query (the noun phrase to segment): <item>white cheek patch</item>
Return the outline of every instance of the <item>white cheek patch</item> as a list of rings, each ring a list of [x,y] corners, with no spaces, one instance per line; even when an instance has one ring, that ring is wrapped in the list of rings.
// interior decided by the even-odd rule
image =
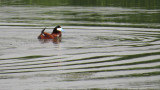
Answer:
[[[57,28],[58,31],[65,31],[61,28]]]

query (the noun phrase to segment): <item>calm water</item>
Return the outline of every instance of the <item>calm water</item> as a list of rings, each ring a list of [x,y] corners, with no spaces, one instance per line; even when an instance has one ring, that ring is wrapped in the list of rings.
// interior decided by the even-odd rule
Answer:
[[[64,89],[79,89],[77,88],[86,89],[92,88],[107,89],[112,89],[116,88],[121,89],[160,89],[160,23],[160,4],[159,0],[143,0],[139,1],[133,0],[122,0],[122,2],[118,2],[117,0],[76,0],[78,1],[70,0],[28,0],[1,0],[0,3],[0,76],[0,90],[41,90]],[[52,29],[57,25],[61,25],[64,29],[62,41],[58,42],[47,41],[47,42],[37,40],[37,37],[43,28],[47,26],[46,32],[52,32]]]

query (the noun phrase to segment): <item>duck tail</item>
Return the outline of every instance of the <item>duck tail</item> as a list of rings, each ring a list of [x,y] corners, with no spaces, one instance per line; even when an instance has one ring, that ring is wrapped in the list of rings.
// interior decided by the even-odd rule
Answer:
[[[42,39],[44,31],[45,31],[46,27],[41,31],[41,33],[38,37],[38,39]]]
[[[46,28],[46,26],[41,32],[41,34],[43,34]]]

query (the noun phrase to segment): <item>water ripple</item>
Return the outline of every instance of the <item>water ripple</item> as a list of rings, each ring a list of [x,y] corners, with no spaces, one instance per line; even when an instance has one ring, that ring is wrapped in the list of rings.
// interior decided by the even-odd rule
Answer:
[[[157,29],[150,29],[138,28],[138,30],[134,28],[100,27],[76,27],[64,26],[66,31],[63,35],[62,43],[56,44],[49,42],[41,44],[35,37],[35,34],[39,33],[39,28],[13,28],[10,30],[5,28],[1,31],[5,34],[0,37],[0,44],[2,44],[2,47],[0,47],[0,53],[4,53],[0,55],[0,80],[11,79],[17,79],[28,80],[36,77],[39,78],[50,78],[54,79],[54,82],[68,82],[72,83],[76,82],[93,81],[98,82],[96,81],[111,80],[123,80],[135,78],[134,82],[139,82],[139,78],[151,78],[151,77],[155,78],[160,76],[160,71],[159,73],[160,65],[159,38],[158,34],[159,30]],[[12,30],[23,34],[13,39],[17,34],[16,33],[9,36],[5,36]],[[26,30],[33,33],[24,32]],[[31,37],[27,39],[29,33]],[[97,30],[98,28],[102,28],[101,30]],[[152,81],[147,80],[151,83]],[[49,29],[53,27],[47,28]]]

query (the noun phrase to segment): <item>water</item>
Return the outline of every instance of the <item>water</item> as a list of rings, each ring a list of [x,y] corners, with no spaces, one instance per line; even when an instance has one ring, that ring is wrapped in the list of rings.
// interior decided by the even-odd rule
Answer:
[[[79,0],[75,2],[71,0],[55,0],[53,1],[49,0],[45,1],[37,0],[36,1],[16,0],[11,1],[1,0],[0,15],[0,29],[1,33],[0,38],[0,90],[35,90],[70,89],[88,89],[92,88],[105,89],[112,89],[116,88],[121,89],[160,89],[160,78],[160,42],[159,5],[158,0],[152,0],[153,2],[148,5],[149,0],[134,2],[136,0],[124,1],[120,3],[108,0],[96,1],[98,0],[93,0],[92,5],[90,0],[85,3]],[[47,27],[46,31],[51,32],[56,25],[60,25],[64,28],[63,37],[60,42],[50,40],[45,42],[37,40],[37,37],[43,28]],[[128,3],[127,6],[122,3]],[[138,7],[136,3],[141,4]]]

